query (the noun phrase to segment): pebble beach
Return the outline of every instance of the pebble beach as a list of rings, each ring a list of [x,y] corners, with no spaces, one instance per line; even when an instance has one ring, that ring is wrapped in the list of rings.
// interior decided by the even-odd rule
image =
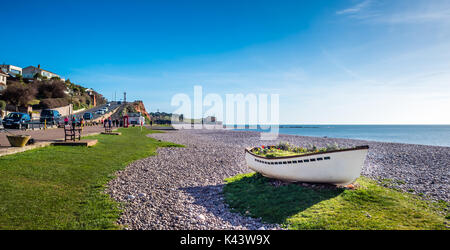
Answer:
[[[173,147],[159,148],[156,155],[132,163],[124,170],[116,173],[117,177],[109,183],[106,192],[115,200],[125,205],[118,223],[129,229],[241,229],[260,230],[280,229],[279,225],[263,224],[260,219],[247,217],[231,211],[224,202],[222,194],[224,179],[242,173],[253,172],[246,165],[244,157],[244,149],[251,146],[270,145],[283,141],[300,146],[307,146],[311,144],[321,147],[336,143],[341,147],[349,147],[369,144],[370,149],[363,167],[362,175],[378,181],[392,188],[421,195],[425,199],[450,201],[450,147],[429,146],[410,144],[376,142],[348,139],[325,138],[287,135],[280,135],[275,141],[261,141],[259,132],[203,129],[183,129],[162,133],[150,134],[149,136],[156,139],[185,145],[185,147]]]

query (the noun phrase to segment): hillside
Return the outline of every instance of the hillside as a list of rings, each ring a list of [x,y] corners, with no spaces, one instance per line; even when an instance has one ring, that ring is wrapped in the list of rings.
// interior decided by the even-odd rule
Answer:
[[[143,103],[143,101],[138,100],[134,102],[133,101],[132,105],[136,111],[141,113],[144,116],[149,119],[150,119],[150,116],[148,112],[147,112]]]
[[[114,119],[120,119],[120,118],[128,113],[135,113],[139,112],[147,119],[145,120],[150,120],[151,118],[149,114],[146,110],[144,105],[142,101],[139,100],[139,101],[130,102],[125,104],[125,105],[120,106],[118,110],[113,116]]]
[[[7,78],[7,88],[0,92],[0,100],[5,101],[9,110],[13,111],[31,106],[35,109],[39,109],[56,108],[73,104],[73,109],[76,110],[84,108],[90,108],[97,105],[106,103],[107,100],[99,93],[91,89],[86,88],[80,85],[73,83],[68,79],[64,81],[58,78],[46,79],[35,79],[27,81],[20,77],[15,78]]]

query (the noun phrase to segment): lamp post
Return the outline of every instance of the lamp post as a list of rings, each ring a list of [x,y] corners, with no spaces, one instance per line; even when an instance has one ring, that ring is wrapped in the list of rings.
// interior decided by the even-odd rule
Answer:
[[[69,115],[72,115],[73,113],[73,92],[71,92],[71,102],[69,106]]]

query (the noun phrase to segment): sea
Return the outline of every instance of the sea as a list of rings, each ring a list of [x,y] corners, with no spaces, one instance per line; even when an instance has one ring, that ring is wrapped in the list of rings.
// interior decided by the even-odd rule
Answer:
[[[415,144],[439,146],[443,146],[450,147],[450,125],[295,125],[292,124],[288,125],[279,125],[279,134],[335,138],[358,139],[371,141]],[[264,130],[259,126],[255,129],[250,129],[247,125],[245,128],[235,129],[233,130],[243,130],[250,131],[269,132],[268,130]]]

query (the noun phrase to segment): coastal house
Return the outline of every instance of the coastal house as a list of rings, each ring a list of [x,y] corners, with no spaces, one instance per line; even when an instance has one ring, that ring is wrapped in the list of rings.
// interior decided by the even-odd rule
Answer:
[[[4,73],[2,72],[4,71],[0,71],[0,91],[4,90],[4,88],[5,90],[7,85],[6,84],[7,81],[6,80],[8,76],[8,74]]]
[[[32,79],[37,74],[39,74],[49,79],[56,77],[61,78],[60,76],[56,74],[49,71],[42,69],[39,64],[37,67],[31,66],[29,66],[23,69],[23,77],[27,79]],[[63,78],[62,80],[64,80]]]
[[[207,116],[209,117],[204,118],[204,123],[215,123],[216,121],[216,117],[212,116]]]
[[[12,76],[14,76],[19,75],[17,74],[23,75],[22,70],[22,68],[17,66],[12,65],[8,65],[4,64],[2,65],[0,65],[0,68],[3,73],[8,74]]]

